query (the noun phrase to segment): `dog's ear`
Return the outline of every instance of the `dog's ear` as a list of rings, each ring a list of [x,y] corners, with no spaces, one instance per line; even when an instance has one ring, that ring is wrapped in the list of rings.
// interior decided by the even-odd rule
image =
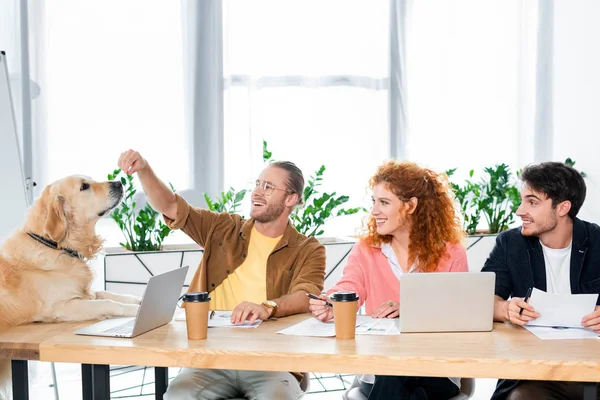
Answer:
[[[64,197],[60,195],[55,195],[54,198],[49,197],[47,201],[47,215],[44,230],[45,235],[57,243],[61,241],[66,235],[66,230],[67,226],[64,208]]]

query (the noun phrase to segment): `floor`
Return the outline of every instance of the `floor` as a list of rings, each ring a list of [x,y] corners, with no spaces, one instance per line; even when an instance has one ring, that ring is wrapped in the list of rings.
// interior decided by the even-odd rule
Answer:
[[[136,367],[113,367],[111,371],[111,388],[112,394],[111,399],[130,400],[154,400],[154,373],[151,368],[143,369]],[[352,383],[354,376],[350,375],[339,376],[332,374],[311,374],[310,391],[303,399],[308,400],[320,400],[341,399],[342,391]],[[57,376],[59,397],[60,400],[81,400],[81,373],[79,365],[62,363],[55,364]],[[50,400],[55,398],[50,365],[46,363],[31,363],[30,370],[30,399],[35,400],[41,399]],[[471,399],[476,400],[486,400],[490,398],[496,383],[496,379],[477,379],[475,395]],[[179,368],[169,368],[169,376],[174,377],[178,372]]]

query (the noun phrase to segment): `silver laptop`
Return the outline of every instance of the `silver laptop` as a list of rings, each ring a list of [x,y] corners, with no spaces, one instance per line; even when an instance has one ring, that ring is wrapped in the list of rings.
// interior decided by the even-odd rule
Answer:
[[[84,335],[131,338],[166,324],[172,320],[189,267],[185,266],[150,278],[145,291],[136,317],[118,318],[107,319],[75,331],[75,334]]]
[[[400,308],[399,329],[402,333],[409,332],[453,332],[476,331],[491,331],[493,326],[494,295],[495,287],[495,272],[465,272],[463,273],[409,273],[401,275],[400,282]]]

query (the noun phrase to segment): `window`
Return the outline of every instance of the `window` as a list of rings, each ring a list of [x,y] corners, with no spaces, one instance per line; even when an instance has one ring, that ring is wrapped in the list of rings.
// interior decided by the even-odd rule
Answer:
[[[42,44],[36,53],[44,59],[37,64],[45,67],[38,78],[42,87],[42,100],[46,109],[44,122],[40,123],[37,140],[45,143],[33,161],[43,163],[44,175],[41,183],[46,184],[70,174],[86,174],[97,180],[105,180],[107,174],[115,168],[120,153],[130,148],[139,150],[152,164],[158,175],[174,184],[178,190],[189,189],[191,172],[183,121],[182,35],[180,3],[169,1],[149,2],[141,0],[92,2],[64,0],[45,4],[37,12],[43,13]]]
[[[475,169],[477,174],[485,167],[504,162],[512,167],[513,171],[532,161],[533,153],[532,148],[535,80],[536,4],[519,1],[490,1],[468,0],[449,2],[442,0],[415,1],[409,16],[407,63],[408,133],[407,155],[409,159],[440,171],[457,167],[456,180],[467,177],[470,169]]]
[[[266,140],[275,159],[294,161],[302,170],[307,180],[323,163],[326,167],[322,190],[351,196],[346,206],[369,205],[366,189],[368,179],[375,169],[389,155],[388,122],[388,2],[379,0],[370,2],[341,0],[323,2],[315,1],[234,1],[224,2],[225,140],[225,174],[226,186],[240,187],[255,179],[262,168],[262,139]],[[357,216],[338,218],[326,227],[325,235],[350,234],[361,224]]]

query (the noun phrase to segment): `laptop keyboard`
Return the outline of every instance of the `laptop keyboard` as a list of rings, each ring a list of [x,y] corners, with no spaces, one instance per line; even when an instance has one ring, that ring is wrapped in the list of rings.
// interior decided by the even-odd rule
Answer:
[[[128,322],[121,325],[116,326],[103,331],[102,333],[109,334],[111,334],[117,336],[131,335],[134,327],[135,320],[133,320]]]

